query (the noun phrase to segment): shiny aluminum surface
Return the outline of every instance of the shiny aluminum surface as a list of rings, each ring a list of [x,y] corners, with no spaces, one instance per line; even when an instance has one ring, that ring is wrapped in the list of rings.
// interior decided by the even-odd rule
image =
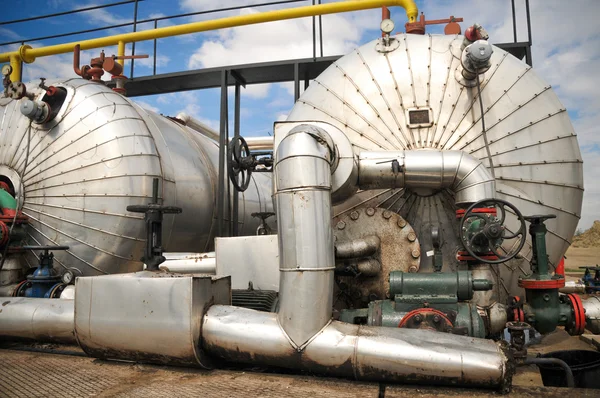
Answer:
[[[74,300],[14,297],[0,297],[0,338],[22,338],[48,342],[76,344],[76,339],[74,333]]]
[[[143,109],[130,100],[99,84],[80,79],[52,83],[67,90],[67,98],[56,119],[46,124],[32,125],[30,152],[26,172],[23,176],[29,120],[20,114],[18,101],[0,100],[0,174],[10,178],[19,194],[25,192],[22,211],[30,217],[29,243],[36,245],[68,245],[70,250],[55,253],[55,267],[72,269],[77,276],[137,271],[142,269],[141,258],[145,239],[143,215],[127,212],[128,205],[149,203],[151,199],[153,177],[161,180],[159,197],[164,204],[183,208],[183,215],[164,215],[163,246],[166,251],[212,251],[216,225],[215,211],[218,163],[218,146],[213,140],[165,117]],[[240,233],[254,235],[260,221],[249,216],[253,212],[272,211],[271,180],[269,173],[255,173],[248,190],[240,194]],[[31,267],[38,262],[30,252],[26,258]],[[36,99],[41,99],[43,92],[35,87]]]
[[[75,331],[79,345],[88,355],[99,358],[129,360],[143,362],[207,367],[211,364],[199,347],[202,317],[206,308],[213,304],[231,304],[229,277],[217,278],[209,276],[201,276],[180,275],[163,272],[142,271],[135,273],[78,278],[76,282],[75,299]]]
[[[356,155],[363,151],[403,150],[461,150],[480,160],[495,175],[497,197],[512,202],[524,215],[556,213],[557,219],[547,221],[549,258],[552,265],[557,264],[569,245],[580,216],[583,191],[582,161],[577,139],[566,110],[552,89],[527,65],[499,48],[494,46],[490,69],[480,76],[487,138],[492,161],[488,157],[483,134],[476,87],[466,87],[457,81],[454,73],[460,69],[462,36],[418,35],[395,35],[400,44],[393,52],[381,53],[376,51],[377,40],[366,44],[337,61],[310,84],[290,113],[287,121],[296,122],[322,121],[334,125],[348,137]],[[423,196],[411,189],[386,189],[359,193],[343,205],[336,207],[336,215],[350,210],[356,203],[365,202],[359,206],[377,206],[399,212],[419,231],[424,250],[430,250],[431,244],[428,232],[433,224],[441,227],[445,262],[451,271],[458,266],[455,258],[457,246],[454,199],[450,191],[443,191],[432,196]],[[521,253],[526,259],[512,261],[498,267],[502,281],[498,284],[502,298],[519,292],[516,282],[518,276],[529,270],[527,259],[531,258],[531,245],[527,243]],[[410,128],[410,110],[431,110],[431,126]],[[508,227],[513,230],[517,225],[515,216],[508,214]]]
[[[331,137],[323,130],[313,126],[297,126],[281,139],[275,151],[274,162],[274,195],[278,224],[279,261],[280,265],[280,303],[277,320],[295,347],[301,347],[327,324],[331,317],[333,294],[333,279],[335,266],[333,236],[331,224],[332,213],[331,200],[331,165],[334,147],[331,143]]]
[[[364,380],[392,382],[413,382],[503,388],[509,378],[506,356],[494,341],[421,330],[361,326],[332,321],[299,354],[292,346],[279,325],[275,314],[236,307],[215,305],[208,310],[203,320],[202,345],[208,353],[230,362],[267,365]]]

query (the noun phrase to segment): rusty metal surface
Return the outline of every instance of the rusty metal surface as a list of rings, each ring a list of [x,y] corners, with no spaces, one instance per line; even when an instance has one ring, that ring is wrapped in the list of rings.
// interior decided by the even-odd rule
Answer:
[[[404,397],[452,396],[459,397],[490,397],[490,391],[476,389],[389,385],[383,388],[374,383],[360,383],[343,380],[287,375],[257,373],[238,370],[205,371],[197,369],[151,366],[95,360],[91,358],[74,356],[0,349],[0,397],[85,397],[89,396],[104,397],[241,397],[304,397],[319,398],[323,397],[366,398],[383,396],[387,398]],[[508,396],[555,397],[574,392],[559,388],[548,388],[538,385],[524,385],[518,384]],[[597,396],[597,390],[577,389],[577,396]],[[76,352],[77,348],[59,346],[57,352]]]
[[[414,272],[418,271],[420,264],[421,250],[417,236],[411,225],[399,215],[389,210],[367,207],[369,208],[358,208],[351,212],[334,217],[332,221],[336,242],[343,242],[375,236],[380,239],[380,247],[373,257],[381,263],[382,268],[380,273],[375,277],[355,276],[344,277],[336,276],[337,282],[334,293],[336,299],[334,304],[337,310],[350,307],[363,308],[374,298],[369,295],[375,294],[379,300],[389,298],[389,273],[393,271]],[[340,289],[341,282],[347,286],[345,290]]]

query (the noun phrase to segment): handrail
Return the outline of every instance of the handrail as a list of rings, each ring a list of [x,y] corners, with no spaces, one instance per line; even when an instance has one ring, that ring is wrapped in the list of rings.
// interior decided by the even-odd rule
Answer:
[[[20,79],[21,73],[21,62],[32,63],[38,57],[53,55],[72,52],[77,43],[84,50],[115,45],[119,45],[118,56],[124,55],[125,44],[135,42],[233,27],[305,17],[370,9],[385,6],[399,6],[405,9],[409,22],[415,22],[418,14],[418,8],[413,0],[352,0],[340,2],[298,7],[237,16],[140,31],[75,42],[34,48],[28,45],[23,45],[16,51],[0,54],[0,62],[10,61],[13,68],[11,80],[15,81]]]

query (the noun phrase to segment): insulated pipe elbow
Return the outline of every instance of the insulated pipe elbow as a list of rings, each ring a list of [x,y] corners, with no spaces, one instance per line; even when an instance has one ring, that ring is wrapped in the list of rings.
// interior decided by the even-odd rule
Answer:
[[[304,345],[330,321],[333,302],[333,288],[335,264],[333,238],[331,223],[332,215],[331,192],[331,171],[335,156],[334,146],[330,136],[323,130],[313,125],[299,125],[291,130],[280,142],[274,155],[274,195],[278,224],[278,233],[280,269],[280,305],[277,319],[295,349],[301,350]]]
[[[487,387],[503,389],[510,385],[511,372],[507,364],[508,360],[501,347],[493,341],[424,330],[362,326],[333,321],[325,326],[300,353],[290,345],[287,337],[278,324],[276,314],[229,306],[214,305],[208,310],[203,319],[202,346],[206,352],[229,362],[281,367],[361,380],[391,382],[406,382]]]
[[[359,158],[359,174],[358,183],[361,189],[404,188],[410,189],[419,195],[430,195],[442,189],[449,189],[455,193],[455,202],[459,205],[476,202],[480,200],[495,197],[495,179],[480,160],[462,151],[413,150],[399,151],[361,152]]]

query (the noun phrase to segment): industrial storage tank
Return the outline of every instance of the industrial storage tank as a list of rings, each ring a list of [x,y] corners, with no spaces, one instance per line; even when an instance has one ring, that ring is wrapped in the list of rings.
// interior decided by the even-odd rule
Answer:
[[[583,183],[582,161],[577,138],[565,109],[550,86],[539,77],[531,67],[499,48],[494,46],[490,69],[480,76],[480,84],[485,132],[483,128],[477,87],[464,79],[461,74],[462,36],[400,34],[391,38],[389,43],[379,39],[364,45],[335,62],[312,83],[297,102],[288,117],[288,121],[323,121],[338,127],[352,143],[354,152],[384,150],[461,150],[481,160],[496,178],[497,198],[512,202],[524,215],[556,214],[556,219],[548,220],[547,245],[550,263],[554,266],[559,262],[569,245],[581,214]],[[451,192],[413,192],[404,188],[361,192],[335,208],[333,216],[342,216],[359,207],[379,207],[395,211],[407,219],[418,234],[423,254],[432,249],[431,228],[437,226],[441,230],[444,270],[454,270],[462,266],[457,259],[457,251],[462,248],[457,235],[456,207]],[[493,275],[501,275],[494,288],[496,300],[518,293],[517,277],[530,270],[531,245],[528,241],[518,257],[492,269]],[[432,271],[431,257],[423,255],[420,271]],[[508,214],[507,227],[514,229],[517,224],[516,216]]]
[[[13,186],[22,203],[22,210],[29,218],[28,243],[34,245],[66,245],[71,248],[65,252],[55,251],[55,267],[73,270],[76,275],[91,275],[137,271],[142,268],[141,259],[145,242],[145,225],[142,214],[127,212],[127,205],[151,203],[153,179],[160,178],[160,198],[165,205],[182,207],[182,215],[165,214],[162,246],[167,251],[202,252],[212,250],[216,228],[216,204],[218,177],[218,144],[213,140],[170,119],[143,109],[132,101],[101,84],[80,79],[72,79],[53,84],[60,90],[66,90],[66,97],[55,118],[44,124],[31,123],[19,110],[19,101],[0,98],[0,179]],[[248,190],[240,194],[240,234],[254,234],[260,221],[251,217],[251,212],[272,211],[270,175],[256,173]],[[45,91],[36,87],[32,92],[39,101],[45,95]],[[31,252],[25,256],[30,267],[38,262]]]

